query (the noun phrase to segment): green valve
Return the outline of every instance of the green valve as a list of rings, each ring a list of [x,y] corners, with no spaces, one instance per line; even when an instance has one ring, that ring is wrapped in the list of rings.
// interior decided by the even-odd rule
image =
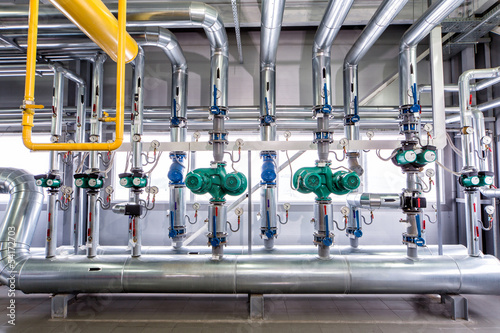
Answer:
[[[75,185],[80,188],[87,189],[99,189],[103,187],[104,183],[102,175],[101,175],[97,173],[92,173],[90,174],[75,174],[74,177],[75,181]]]
[[[123,173],[119,174],[120,181],[120,185],[126,188],[143,188],[147,186],[148,178],[140,172],[137,172],[133,173]]]
[[[247,179],[242,173],[236,172],[227,174],[225,168],[225,163],[220,163],[214,168],[203,168],[197,169],[187,174],[185,182],[187,187],[194,193],[199,195],[203,194],[210,193],[212,197],[211,202],[225,202],[224,195],[229,195],[234,196],[242,194],[247,189]]]
[[[462,186],[467,187],[478,187],[480,183],[480,179],[478,175],[473,175],[469,176],[463,175],[460,178],[460,182]]]
[[[98,178],[89,178],[88,181],[88,187],[92,189],[99,189],[103,187],[104,183],[102,179]]]
[[[330,200],[330,194],[343,195],[358,188],[360,184],[359,176],[355,172],[339,171],[333,173],[329,166],[325,166],[323,167],[307,167],[299,169],[294,175],[293,180],[294,188],[295,186],[300,193],[309,193],[314,192],[317,196],[316,200]]]
[[[479,181],[479,186],[488,186],[493,185],[494,179],[494,174],[493,172],[489,172],[483,171],[484,172],[479,172],[478,175],[480,182]]]
[[[431,150],[423,150],[421,153],[417,154],[417,157],[416,162],[419,164],[426,164],[434,162],[436,159],[436,155],[435,151]]]
[[[44,174],[40,175],[34,176],[36,185],[45,188],[51,188],[53,189],[60,188],[62,184],[61,180],[58,175],[48,174]]]
[[[404,151],[405,150],[400,150],[395,154],[395,159],[398,165],[403,165],[415,162],[417,158],[417,154],[412,150],[408,150]]]

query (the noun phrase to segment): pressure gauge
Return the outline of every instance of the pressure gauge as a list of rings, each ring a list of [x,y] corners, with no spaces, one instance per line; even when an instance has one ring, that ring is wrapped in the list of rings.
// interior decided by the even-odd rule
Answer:
[[[159,192],[159,188],[156,186],[151,186],[153,187],[149,187],[149,193],[155,195]]]
[[[242,210],[244,209],[239,207],[235,209],[235,213],[238,217],[239,216],[243,215],[244,211]]]
[[[114,191],[113,187],[110,185],[105,188],[105,192],[109,195],[111,195]]]
[[[200,208],[200,204],[197,202],[195,202],[192,206],[194,210],[199,210]]]
[[[244,144],[244,140],[239,138],[240,139],[237,139],[235,143],[237,147],[241,148],[241,146],[242,148]]]
[[[150,145],[152,149],[158,149],[160,145],[160,142],[156,140],[154,140],[150,143],[152,144]]]
[[[99,137],[98,135],[90,135],[89,140],[90,138],[90,142],[95,143],[98,141]]]
[[[83,180],[80,178],[79,178],[75,180],[75,185],[79,187],[83,186]]]
[[[67,186],[66,186],[62,189],[63,193],[65,193],[67,195],[71,195],[73,193],[73,189],[71,187]]]
[[[471,127],[466,127],[465,129],[465,133],[468,134],[469,134],[469,135],[474,133],[474,129]]]
[[[291,135],[292,135],[290,131],[285,131],[284,133],[284,137],[287,139],[291,137]]]
[[[343,216],[348,216],[350,211],[350,210],[347,206],[343,206],[340,211]]]
[[[429,133],[432,132],[433,128],[433,125],[428,123],[426,124],[425,124],[423,128],[424,130],[425,131]]]
[[[370,139],[374,137],[375,135],[376,134],[372,131],[367,131],[366,134],[366,136]]]
[[[427,169],[425,173],[427,177],[431,178],[435,175],[435,171],[432,169]]]
[[[97,185],[97,180],[92,178],[90,179],[89,179],[88,183],[90,187],[93,187]]]
[[[128,182],[127,178],[121,178],[120,181],[120,185],[125,186],[126,186]],[[77,186],[79,185],[77,184],[76,184]]]
[[[133,142],[140,142],[141,140],[141,135],[139,134],[134,134],[132,137]]]
[[[53,184],[53,180],[52,179],[48,179],[46,183],[47,183],[48,186],[52,186]]]
[[[53,134],[50,138],[50,140],[53,144],[54,143],[58,142],[59,138],[58,136],[54,135]]]
[[[340,139],[339,143],[341,147],[345,147],[347,146],[349,142],[346,138],[341,138],[343,139]]]
[[[194,133],[193,132],[193,136],[196,141],[200,139],[201,135],[201,133],[197,131]]]
[[[68,140],[67,143],[73,144],[76,142],[73,140]]]
[[[142,179],[138,177],[135,177],[132,182],[134,186],[138,186],[142,183],[141,182]]]
[[[291,207],[290,203],[284,203],[283,206],[284,210],[288,211]]]
[[[489,215],[493,215],[495,212],[495,207],[491,205],[489,205],[485,207],[485,212]]]
[[[489,136],[483,136],[481,139],[481,143],[485,145],[490,145],[492,142],[492,138]]]

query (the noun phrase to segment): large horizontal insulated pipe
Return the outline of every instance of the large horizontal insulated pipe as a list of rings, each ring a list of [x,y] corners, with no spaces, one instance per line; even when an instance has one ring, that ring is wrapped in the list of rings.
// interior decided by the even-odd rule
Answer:
[[[326,261],[312,255],[292,256],[255,256],[229,256],[217,261],[210,260],[210,256],[143,256],[135,259],[128,256],[104,256],[90,260],[81,256],[73,256],[48,260],[44,258],[29,258],[24,264],[18,276],[17,288],[26,293],[185,293],[200,293],[317,294],[347,293],[364,294],[500,294],[500,262],[495,257],[487,256],[476,258],[464,256],[460,257],[436,256],[423,257],[417,260],[397,256],[336,256]]]
[[[118,21],[101,0],[48,0],[58,9],[83,32],[98,45],[116,62],[118,58]],[[134,59],[138,51],[138,45],[131,36],[127,33],[125,37],[125,62],[128,63]]]
[[[0,282],[6,284],[12,270],[16,270],[9,267],[9,259],[8,255],[14,251],[14,260],[17,264],[21,263],[24,257],[28,254],[43,203],[43,193],[42,188],[36,185],[34,177],[30,174],[23,170],[8,168],[0,168],[0,194],[10,194],[10,199],[1,225],[0,236]]]
[[[438,2],[434,2],[410,28],[405,33],[400,41],[399,68],[399,73],[400,105],[413,104],[413,95],[411,92],[412,87],[417,83],[417,52],[416,48],[418,43],[429,34],[431,30],[443,20],[465,0],[443,0]]]

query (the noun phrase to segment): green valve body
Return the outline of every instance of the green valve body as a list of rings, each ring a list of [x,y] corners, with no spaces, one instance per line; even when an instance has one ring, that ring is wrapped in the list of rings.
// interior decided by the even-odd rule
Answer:
[[[75,174],[74,177],[75,181],[75,185],[79,188],[88,189],[99,189],[103,187],[104,183],[103,177],[100,175],[96,173],[91,173],[93,174]]]
[[[242,194],[247,188],[247,180],[245,175],[239,172],[226,174],[225,165],[226,164],[220,163],[214,168],[203,168],[197,169],[187,174],[185,184],[194,193],[199,195],[203,194],[210,193],[212,197],[211,202],[224,202],[226,193],[227,195],[236,196]]]
[[[418,152],[416,162],[419,164],[427,165],[426,164],[434,162],[436,159],[436,155],[435,151],[431,150],[421,150],[423,151],[419,153]]]
[[[317,196],[316,200],[331,200],[329,197],[330,194],[340,195],[344,195],[358,188],[360,184],[359,176],[355,172],[339,171],[333,173],[329,166],[325,166],[323,167],[307,167],[299,169],[294,175],[293,180],[294,188],[295,186],[300,193],[309,193],[314,192]]]
[[[399,150],[395,156],[395,160],[396,160],[398,165],[405,165],[416,161],[417,157],[417,155],[413,150],[409,150],[403,151],[405,150]]]
[[[143,188],[147,186],[148,180],[147,176],[142,174],[143,173],[121,173],[123,174],[119,174],[120,181],[120,185],[126,188]]]

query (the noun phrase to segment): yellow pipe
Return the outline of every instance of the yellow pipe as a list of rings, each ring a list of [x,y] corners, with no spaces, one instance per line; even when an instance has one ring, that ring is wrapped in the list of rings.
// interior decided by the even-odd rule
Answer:
[[[23,106],[22,132],[23,142],[26,147],[32,150],[57,151],[109,151],[118,149],[123,142],[124,122],[125,73],[125,57],[126,53],[125,44],[127,32],[126,31],[126,0],[119,0],[118,25],[118,38],[117,79],[116,102],[116,126],[115,141],[110,143],[46,143],[48,144],[35,143],[31,142],[34,113],[34,109],[44,107],[39,105],[34,105],[34,91],[37,42],[38,0],[30,0],[30,12],[27,63],[25,93],[25,100]],[[115,118],[106,117],[104,121],[113,121]]]
[[[117,61],[118,55],[118,42],[117,38],[119,29],[117,20],[101,0],[49,0],[57,8],[84,33],[98,45],[115,61]],[[127,33],[125,38],[126,52],[125,60],[127,64],[136,57],[138,50],[138,46],[134,39]]]

